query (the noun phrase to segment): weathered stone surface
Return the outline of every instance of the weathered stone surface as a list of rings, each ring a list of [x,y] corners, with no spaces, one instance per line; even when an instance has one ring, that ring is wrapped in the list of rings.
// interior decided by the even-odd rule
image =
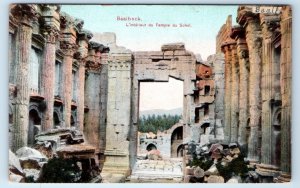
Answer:
[[[23,169],[40,169],[43,165],[43,164],[47,162],[47,157],[45,156],[37,150],[27,147],[23,147],[16,151],[16,153],[17,155],[20,160],[21,165]]]
[[[224,178],[222,176],[212,175],[207,178],[207,183],[224,183]]]
[[[18,157],[10,150],[9,151],[9,171],[12,173],[17,175],[21,175],[22,177],[23,173],[23,170],[22,170],[20,162]]]
[[[202,178],[204,175],[204,170],[202,168],[198,167],[197,166],[194,170],[194,176],[198,178]]]
[[[11,172],[9,172],[9,180],[10,182],[19,183],[24,183],[25,181],[25,177],[20,175],[15,174]]]
[[[36,181],[37,181],[40,176],[41,171],[36,169],[29,168],[25,168],[24,171],[25,176],[28,177],[33,177],[33,180]]]
[[[241,177],[239,176],[235,176],[233,177],[226,182],[227,183],[242,183]]]
[[[213,164],[208,170],[203,173],[206,175],[210,175],[208,176],[215,175],[219,175],[219,172],[215,164]]]

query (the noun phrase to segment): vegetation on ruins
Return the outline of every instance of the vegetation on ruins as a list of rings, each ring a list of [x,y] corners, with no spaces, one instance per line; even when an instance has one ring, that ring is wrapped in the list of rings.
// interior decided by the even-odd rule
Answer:
[[[53,158],[48,161],[48,163],[44,165],[42,169],[42,173],[38,182],[45,183],[72,183],[79,182],[81,171],[79,167],[76,163],[76,159],[69,159]]]
[[[153,114],[150,116],[149,114],[146,118],[146,116],[142,116],[139,120],[138,124],[139,126],[139,131],[142,132],[150,132],[157,133],[158,129],[159,131],[163,131],[166,130],[170,128],[180,120],[181,116],[177,115],[165,115],[167,114],[161,115],[157,115]]]

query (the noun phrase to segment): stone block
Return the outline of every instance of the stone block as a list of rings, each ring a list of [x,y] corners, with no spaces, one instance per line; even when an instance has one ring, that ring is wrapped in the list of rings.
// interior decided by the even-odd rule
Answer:
[[[207,183],[224,183],[224,178],[222,176],[212,175],[207,178]]]

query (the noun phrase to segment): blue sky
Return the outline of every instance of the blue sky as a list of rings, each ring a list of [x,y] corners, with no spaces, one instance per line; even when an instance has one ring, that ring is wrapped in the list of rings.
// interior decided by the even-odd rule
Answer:
[[[221,26],[225,23],[227,16],[231,14],[235,23],[235,19],[237,10],[237,6],[190,5],[112,5],[62,5],[61,11],[64,11],[73,16],[83,19],[85,23],[83,27],[94,32],[114,32],[117,36],[117,44],[125,47],[134,51],[141,51],[160,50],[161,45],[165,43],[180,42],[184,42],[188,50],[201,55],[204,60],[211,54],[215,53],[215,38]],[[190,24],[192,27],[185,28],[181,28],[137,27],[126,27],[126,23],[143,23],[147,24],[151,23],[170,24]],[[138,17],[143,20],[139,22],[117,21],[117,16],[128,17]]]
[[[161,45],[167,43],[182,42],[186,44],[186,49],[200,55],[205,60],[210,55],[215,53],[216,36],[220,28],[226,21],[228,15],[232,15],[232,19],[235,25],[235,21],[237,10],[237,6],[192,5],[125,5],[62,5],[61,11],[67,12],[70,15],[84,20],[84,28],[96,32],[112,32],[116,33],[118,46],[123,46],[133,51],[160,51]],[[163,109],[171,109],[183,106],[183,83],[174,79],[170,79],[168,83],[141,83],[140,94],[140,110]],[[191,27],[169,27],[168,28],[156,27],[156,24],[177,24],[177,26],[181,24],[190,24]],[[117,16],[124,17],[139,17],[142,21],[117,21]],[[128,23],[154,24],[154,27],[126,27]]]

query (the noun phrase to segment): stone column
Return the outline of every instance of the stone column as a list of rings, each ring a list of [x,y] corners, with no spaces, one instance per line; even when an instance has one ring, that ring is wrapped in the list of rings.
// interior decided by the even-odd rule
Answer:
[[[281,174],[277,181],[281,182],[289,182],[291,178],[291,90],[292,84],[291,86],[292,70],[292,56],[291,52],[292,44],[292,11],[290,6],[285,6],[282,8],[281,23],[280,21],[281,31],[281,57],[280,61],[281,69],[280,67],[281,73],[280,77],[281,83],[282,109],[281,114],[281,131],[282,129],[281,138],[281,168],[280,166]]]
[[[261,85],[262,103],[262,137],[261,158],[261,163],[257,167],[257,173],[261,175],[266,181],[271,181],[273,180],[273,176],[277,174],[278,168],[272,165],[272,148],[276,146],[272,146],[272,131],[273,133],[272,126],[273,125],[272,118],[272,104],[274,99],[273,88],[274,86],[272,66],[273,61],[272,54],[273,56],[272,49],[273,48],[272,43],[272,38],[273,34],[272,25],[277,23],[274,21],[279,21],[279,17],[275,15],[267,15],[261,14],[260,16],[261,20],[263,41],[262,42],[262,81]],[[271,179],[267,180],[266,179]]]
[[[231,60],[232,53],[231,52],[230,45],[227,43],[226,43],[222,45],[222,50],[225,55],[225,106],[225,117],[224,136],[224,141],[225,143],[229,143],[230,142],[231,132],[231,73],[232,69]]]
[[[79,126],[79,130],[83,132],[84,118],[84,109],[85,105],[84,100],[85,82],[85,78],[86,68],[85,69],[86,63],[86,58],[88,54],[88,40],[92,38],[92,34],[88,31],[81,31],[83,32],[78,35],[79,40],[78,41],[78,50],[75,56],[75,57],[78,61],[79,66],[78,71],[78,86],[77,90],[78,94],[77,105],[77,125]]]
[[[249,98],[248,94],[249,88],[249,66],[248,49],[247,44],[245,38],[245,33],[242,27],[234,27],[232,31],[231,37],[236,39],[237,45],[237,50],[239,65],[239,121],[238,138],[238,142],[242,147],[246,149],[247,143],[248,142],[247,137],[247,123],[249,114],[248,112]]]
[[[64,108],[63,115],[64,127],[70,127],[71,125],[70,119],[71,117],[72,92],[72,71],[73,57],[77,46],[76,43],[76,32],[73,26],[73,20],[70,16],[65,13],[61,13],[60,19],[61,23],[61,32],[60,47],[62,50],[64,54],[62,69],[63,74],[62,77],[62,97]]]
[[[46,104],[46,108],[43,115],[42,124],[42,130],[45,131],[49,130],[53,128],[53,118],[54,100],[55,72],[56,50],[56,42],[60,26],[58,8],[56,5],[42,5],[42,15],[44,23],[42,30],[42,32],[46,40],[46,43],[44,49],[44,62],[42,68],[42,93],[44,97]]]
[[[231,56],[231,69],[232,67],[231,74],[231,119],[231,131],[230,142],[237,142],[238,140],[238,129],[239,109],[239,102],[238,104],[239,98],[239,71],[238,62],[236,45],[234,44],[235,45],[231,45],[231,51],[232,55]]]
[[[12,132],[12,149],[14,152],[20,148],[27,145],[28,126],[28,122],[29,112],[28,110],[30,97],[29,94],[29,81],[28,79],[31,43],[32,31],[32,23],[33,19],[36,19],[36,6],[28,4],[20,4],[18,5],[12,5],[11,12],[18,22],[18,27],[16,39],[18,41],[16,55],[16,92],[16,100],[15,108],[16,106],[14,125]]]
[[[246,40],[248,45],[249,51],[250,68],[249,81],[249,99],[250,111],[249,109],[250,117],[250,133],[248,145],[248,158],[251,163],[258,163],[260,155],[259,152],[260,145],[259,144],[259,135],[261,112],[261,92],[260,88],[261,82],[261,66],[262,62],[261,57],[261,46],[262,48],[261,39],[261,31],[258,16],[254,14],[246,8],[243,9],[239,8],[238,16],[239,24],[244,26],[246,33]]]

